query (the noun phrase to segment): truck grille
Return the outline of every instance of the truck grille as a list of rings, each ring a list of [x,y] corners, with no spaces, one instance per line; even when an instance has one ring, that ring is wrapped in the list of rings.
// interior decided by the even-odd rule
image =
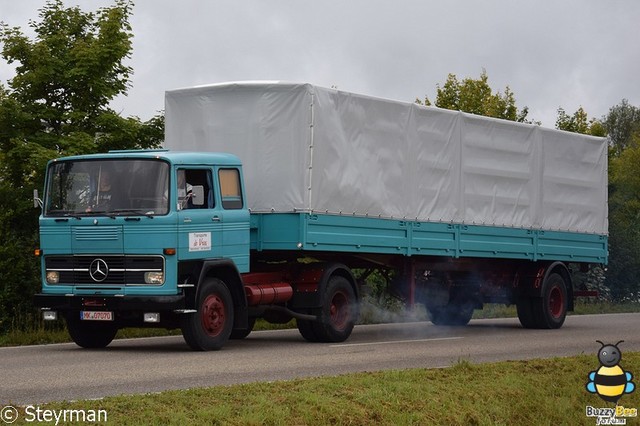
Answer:
[[[164,258],[160,256],[110,256],[84,255],[82,256],[51,256],[45,257],[45,265],[46,271],[57,271],[59,275],[59,284],[70,285],[86,284],[99,285],[145,285],[144,274],[148,272],[164,272]]]

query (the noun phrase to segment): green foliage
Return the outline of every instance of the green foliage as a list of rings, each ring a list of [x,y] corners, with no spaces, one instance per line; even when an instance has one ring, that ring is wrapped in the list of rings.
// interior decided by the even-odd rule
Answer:
[[[398,290],[405,287],[397,282],[402,279],[396,271],[381,269],[374,270],[355,270],[354,272],[358,281],[364,283],[361,293],[362,297],[359,309],[359,315],[358,324],[386,323],[423,320],[426,319],[426,314],[422,308],[408,309],[405,305],[405,300],[406,296],[399,294]]]
[[[630,105],[627,99],[623,99],[620,104],[611,107],[603,122],[605,128],[609,138],[612,149],[611,154],[618,157],[625,149],[633,144],[633,138],[637,136],[640,131],[640,108]]]
[[[11,27],[3,22],[0,26],[1,55],[6,62],[16,64],[16,74],[8,83],[8,88],[0,85],[0,237],[4,243],[0,249],[0,278],[2,285],[0,297],[0,331],[6,331],[10,317],[27,317],[31,307],[30,298],[39,288],[38,262],[32,254],[37,244],[37,213],[31,201],[33,189],[43,188],[45,164],[53,158],[69,155],[103,152],[113,149],[149,148],[159,146],[163,139],[164,119],[161,114],[144,123],[136,117],[123,118],[109,108],[109,102],[129,88],[132,69],[123,62],[130,57],[132,32],[129,20],[134,4],[128,0],[116,0],[113,6],[102,8],[95,12],[84,12],[78,7],[65,8],[61,0],[49,0],[39,11],[39,20],[29,22],[35,36],[32,40],[17,27]]]
[[[627,148],[617,157],[611,158],[610,177],[609,213],[610,227],[610,257],[609,270],[607,274],[607,284],[612,290],[614,300],[640,301],[640,260],[638,256],[640,252],[640,176],[638,172],[640,165],[640,145],[636,143]],[[636,138],[640,135],[636,134]]]
[[[15,318],[24,318],[30,308],[30,300],[38,286],[37,278],[39,273],[37,261],[33,254],[33,250],[37,245],[37,214],[33,212],[33,204],[19,196],[22,192],[2,183],[0,187],[0,237],[4,243],[0,245],[0,330],[6,330],[15,325]]]
[[[583,134],[602,137],[606,136],[606,130],[602,122],[594,118],[589,119],[585,110],[580,106],[577,111],[572,115],[567,114],[563,108],[558,108],[558,117],[556,121],[556,128],[562,130]]]
[[[640,175],[638,171],[640,167],[640,108],[629,105],[628,101],[623,99],[621,103],[611,108],[603,121],[609,136],[610,145],[609,156],[609,236],[610,259],[605,282],[612,292],[612,299],[616,301],[640,301],[640,247]]]
[[[128,19],[133,5],[126,1],[117,1],[114,7],[100,9],[97,13],[83,13],[79,7],[65,8],[61,0],[54,0],[46,3],[39,13],[41,20],[30,24],[36,36],[35,40],[29,40],[19,28],[10,28],[5,25],[1,34],[3,56],[8,63],[18,62],[16,76],[10,84],[14,96],[23,106],[26,112],[39,121],[50,133],[59,134],[70,133],[70,130],[92,130],[95,126],[95,121],[112,98],[126,92],[132,70],[123,64],[123,59],[130,57],[132,33]]]
[[[640,164],[640,109],[630,105],[624,98],[620,104],[610,108],[609,114],[600,121],[594,118],[589,119],[585,110],[581,107],[572,115],[567,114],[563,108],[559,108],[556,123],[556,128],[563,130],[596,136],[607,136],[609,141],[609,263],[603,284],[601,278],[591,277],[591,287],[595,286],[599,292],[617,302],[635,302],[640,300],[640,259],[637,254],[640,253],[640,179],[638,171]]]
[[[437,84],[437,94],[435,102],[435,106],[446,109],[457,110],[474,114],[520,122],[532,122],[527,120],[528,108],[526,107],[519,111],[516,105],[515,96],[508,86],[504,89],[504,94],[497,92],[493,93],[488,81],[487,73],[483,70],[479,79],[466,78],[460,82],[455,74],[449,74],[445,83],[441,86]],[[416,103],[431,106],[431,102],[426,96],[424,102],[416,98]]]

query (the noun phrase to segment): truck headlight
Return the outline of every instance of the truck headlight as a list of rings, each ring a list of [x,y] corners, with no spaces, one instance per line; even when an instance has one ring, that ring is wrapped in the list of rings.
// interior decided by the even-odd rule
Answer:
[[[164,273],[162,272],[146,272],[144,275],[144,280],[146,284],[163,284],[164,280]]]
[[[59,283],[59,272],[57,271],[47,271],[46,274],[46,280],[48,284],[55,284]]]

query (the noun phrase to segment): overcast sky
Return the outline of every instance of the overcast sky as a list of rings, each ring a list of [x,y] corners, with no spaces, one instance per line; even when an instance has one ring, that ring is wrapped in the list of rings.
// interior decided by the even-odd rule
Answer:
[[[445,82],[448,73],[475,78],[486,68],[491,88],[502,91],[507,84],[515,94],[518,108],[529,106],[529,118],[539,120],[547,127],[554,127],[558,106],[571,113],[582,105],[590,116],[600,118],[624,98],[640,107],[640,0],[501,0],[432,1],[422,0],[390,1],[374,0],[229,0],[137,0],[131,21],[134,35],[131,64],[134,74],[128,96],[115,100],[111,106],[125,116],[134,115],[146,120],[163,108],[164,90],[203,84],[243,80],[280,80],[311,83],[369,95],[412,102],[417,97],[435,99],[436,84]],[[28,31],[28,21],[36,18],[45,0],[0,0],[0,20]],[[113,3],[106,0],[64,0],[67,6],[79,5],[87,12]],[[2,62],[0,66],[0,79],[3,83],[13,76],[13,69]]]

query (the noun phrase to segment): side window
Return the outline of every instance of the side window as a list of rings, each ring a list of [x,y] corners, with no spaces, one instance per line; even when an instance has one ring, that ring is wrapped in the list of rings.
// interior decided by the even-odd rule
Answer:
[[[243,204],[240,182],[240,174],[238,169],[220,169],[218,172],[221,193],[222,207],[225,209],[243,209]]]
[[[206,169],[177,169],[177,184],[178,206],[178,210],[187,209],[193,209],[214,208],[214,199],[212,189],[212,175],[210,170]],[[203,195],[202,200],[197,200],[200,186],[203,190]]]

